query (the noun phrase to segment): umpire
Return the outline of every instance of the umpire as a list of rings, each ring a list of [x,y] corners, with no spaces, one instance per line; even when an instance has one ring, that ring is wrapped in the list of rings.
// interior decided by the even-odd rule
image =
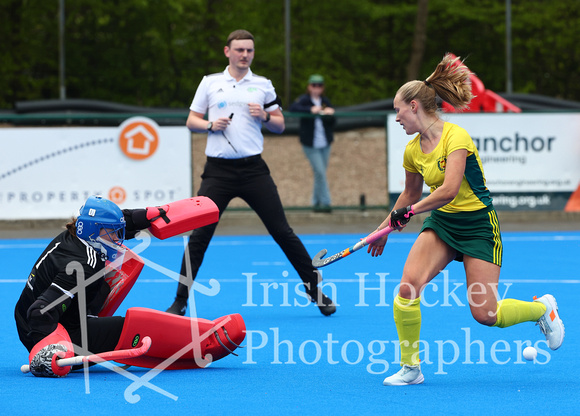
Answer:
[[[283,251],[299,275],[312,302],[316,302],[322,314],[331,316],[336,310],[336,305],[319,289],[320,273],[312,265],[310,256],[302,243],[288,224],[278,192],[267,165],[261,156],[264,138],[261,132],[262,124],[273,133],[282,133],[285,128],[285,122],[274,87],[269,79],[254,74],[250,68],[254,55],[254,36],[246,30],[236,30],[229,35],[224,52],[230,63],[223,72],[205,76],[198,87],[192,102],[186,125],[191,132],[208,132],[206,151],[207,158],[198,195],[208,197],[214,201],[222,214],[231,200],[236,197],[243,199],[258,215],[270,234]],[[186,312],[189,290],[196,276],[217,225],[213,224],[194,230],[191,235],[182,261],[181,274],[186,280],[179,283],[175,300],[167,312],[182,315]]]

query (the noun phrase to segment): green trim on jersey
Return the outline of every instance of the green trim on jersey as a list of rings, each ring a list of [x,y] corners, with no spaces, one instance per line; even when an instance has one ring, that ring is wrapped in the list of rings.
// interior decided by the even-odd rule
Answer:
[[[489,206],[492,201],[489,191],[485,184],[485,179],[484,174],[476,153],[473,153],[466,158],[465,177],[475,196],[486,206]]]

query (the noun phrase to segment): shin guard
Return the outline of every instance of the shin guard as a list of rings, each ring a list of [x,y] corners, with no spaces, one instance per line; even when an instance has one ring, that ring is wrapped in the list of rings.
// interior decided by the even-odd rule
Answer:
[[[202,368],[232,353],[239,346],[245,337],[245,324],[241,315],[237,314],[226,315],[213,321],[200,318],[190,318],[145,308],[128,308],[120,340],[114,350],[134,348],[144,336],[149,336],[152,340],[150,349],[145,355],[129,359],[119,360],[120,363],[148,368],[167,369],[185,369]]]
[[[401,358],[401,364],[416,365],[420,364],[419,351],[420,353],[420,337],[421,321],[420,298],[412,300],[406,299],[397,295],[394,301],[393,309],[394,317],[400,344]]]

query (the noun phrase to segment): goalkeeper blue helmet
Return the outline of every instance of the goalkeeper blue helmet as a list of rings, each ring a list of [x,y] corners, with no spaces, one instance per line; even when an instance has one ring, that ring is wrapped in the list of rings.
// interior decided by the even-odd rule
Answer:
[[[105,260],[114,261],[119,254],[125,235],[125,219],[122,211],[116,204],[100,196],[90,196],[80,210],[76,222],[76,233],[78,237],[84,240],[97,250]]]

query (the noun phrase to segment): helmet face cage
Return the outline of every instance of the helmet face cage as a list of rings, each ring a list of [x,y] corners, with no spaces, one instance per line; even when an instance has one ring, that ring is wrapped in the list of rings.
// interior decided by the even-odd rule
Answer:
[[[76,232],[78,237],[86,241],[90,244],[108,260],[112,261],[118,256],[118,250],[123,243],[125,235],[125,220],[122,212],[118,206],[110,201],[98,196],[92,196],[87,199],[85,204],[80,210],[76,223]],[[101,230],[106,231],[101,236]]]
[[[104,235],[107,235],[109,240],[114,243],[120,245],[123,243],[125,236],[125,223],[121,223],[117,224],[113,229],[110,224],[97,223],[97,225],[99,228],[99,233],[100,237],[104,237]],[[101,234],[101,230],[105,230],[105,234]]]
[[[99,229],[99,234],[95,240],[100,243],[102,248],[106,251],[106,256],[109,261],[113,261],[116,260],[122,250],[121,246],[122,246],[124,240],[125,234],[125,223],[119,225],[115,228],[111,228],[110,224],[96,224],[101,227]],[[101,234],[101,230],[105,230],[105,234]]]

